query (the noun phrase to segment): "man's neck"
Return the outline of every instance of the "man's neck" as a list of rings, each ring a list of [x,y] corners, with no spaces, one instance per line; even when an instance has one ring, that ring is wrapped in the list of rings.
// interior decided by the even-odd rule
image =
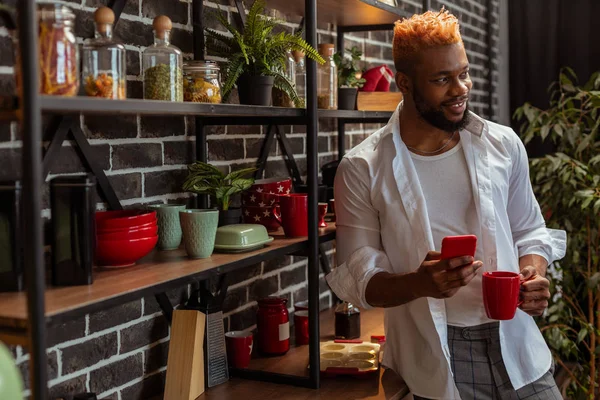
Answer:
[[[405,104],[402,109],[399,115],[400,134],[403,141],[411,150],[416,150],[425,154],[432,152],[438,149],[452,137],[452,133],[439,129],[431,125],[421,118],[420,118],[416,109],[412,110],[410,106]],[[450,143],[444,149],[447,151],[454,147],[459,140],[459,135],[454,135],[453,141],[456,143]]]

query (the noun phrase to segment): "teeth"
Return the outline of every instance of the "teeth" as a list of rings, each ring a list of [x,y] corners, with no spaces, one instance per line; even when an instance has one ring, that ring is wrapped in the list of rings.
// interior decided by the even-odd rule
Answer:
[[[462,107],[464,103],[465,102],[462,102],[457,104],[451,105],[451,107],[458,108]]]

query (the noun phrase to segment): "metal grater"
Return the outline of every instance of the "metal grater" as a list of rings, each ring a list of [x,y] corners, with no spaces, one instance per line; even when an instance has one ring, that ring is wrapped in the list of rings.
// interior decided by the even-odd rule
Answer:
[[[223,321],[223,315],[222,311],[211,312],[209,309],[206,318],[206,332],[205,339],[206,349],[205,364],[207,372],[207,380],[209,388],[225,382],[229,379],[225,340],[225,335]]]

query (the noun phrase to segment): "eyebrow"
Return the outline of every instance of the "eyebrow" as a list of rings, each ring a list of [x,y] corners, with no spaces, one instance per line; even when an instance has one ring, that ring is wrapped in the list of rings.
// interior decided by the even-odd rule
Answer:
[[[435,77],[443,75],[448,75],[453,73],[455,71],[443,70],[445,71],[440,71],[431,75],[431,77]],[[469,65],[467,64],[460,69],[461,72],[465,70],[469,69]]]

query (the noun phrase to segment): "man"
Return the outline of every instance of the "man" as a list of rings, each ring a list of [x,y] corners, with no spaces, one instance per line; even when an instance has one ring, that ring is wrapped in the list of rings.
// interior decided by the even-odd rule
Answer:
[[[443,9],[439,12],[429,12],[395,23],[393,50],[397,83],[404,99],[386,126],[373,134],[346,155],[338,168],[335,181],[338,267],[326,278],[338,297],[364,308],[384,307],[387,342],[383,363],[401,374],[416,399],[561,399],[552,375],[551,354],[532,317],[543,313],[550,295],[546,271],[548,264],[565,256],[566,233],[547,229],[530,184],[527,157],[523,144],[511,129],[482,119],[467,109],[472,84],[469,74],[469,65],[456,18]],[[522,282],[522,304],[513,320],[499,322],[488,319],[483,306],[481,273],[495,270],[520,271]],[[476,256],[441,260],[439,251],[443,236],[474,234],[478,237]]]

